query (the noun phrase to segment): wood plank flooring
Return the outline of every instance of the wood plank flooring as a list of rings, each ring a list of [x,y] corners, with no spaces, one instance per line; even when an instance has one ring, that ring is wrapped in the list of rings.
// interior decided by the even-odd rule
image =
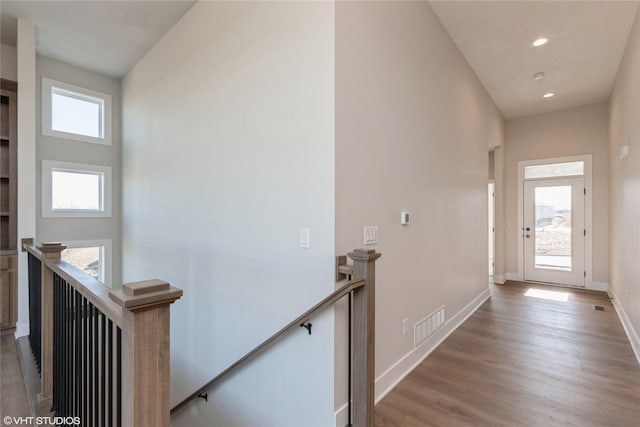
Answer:
[[[613,307],[605,293],[512,282],[505,285],[492,285],[492,297],[376,406],[376,427],[443,426],[447,427],[464,426],[608,426],[633,427],[640,426],[640,368]],[[525,292],[531,288],[568,294],[568,301],[564,302],[525,296]],[[604,306],[605,312],[593,310],[593,305]]]
[[[17,345],[13,334],[1,335],[0,342],[0,420],[5,416],[20,417],[31,417],[32,413],[27,396],[22,371],[19,360]]]

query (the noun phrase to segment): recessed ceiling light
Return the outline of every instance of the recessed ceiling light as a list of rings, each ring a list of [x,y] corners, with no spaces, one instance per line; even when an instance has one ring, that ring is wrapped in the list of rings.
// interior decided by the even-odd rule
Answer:
[[[545,77],[545,73],[543,72],[538,72],[533,75],[534,80],[540,80],[544,78]]]
[[[541,37],[533,41],[532,46],[537,47],[543,46],[549,42],[549,38],[547,37]]]
[[[554,96],[556,94],[552,92],[548,92],[543,95],[543,98],[550,98]]]

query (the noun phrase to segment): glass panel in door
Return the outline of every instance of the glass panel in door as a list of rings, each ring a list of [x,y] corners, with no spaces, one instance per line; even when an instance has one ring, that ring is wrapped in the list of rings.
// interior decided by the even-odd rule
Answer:
[[[535,188],[535,267],[571,271],[572,263],[572,224],[571,220],[572,188],[569,184],[562,186],[539,186]]]

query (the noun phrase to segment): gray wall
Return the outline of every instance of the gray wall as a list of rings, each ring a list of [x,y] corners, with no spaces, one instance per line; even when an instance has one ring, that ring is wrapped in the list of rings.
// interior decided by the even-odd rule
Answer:
[[[487,162],[488,138],[496,145],[502,144],[503,118],[427,2],[337,2],[336,8],[336,253],[342,254],[363,244],[363,225],[379,226],[379,244],[370,248],[383,252],[377,266],[376,340],[376,394],[379,398],[436,343],[433,339],[418,349],[413,348],[413,325],[441,306],[446,305],[446,320],[455,319],[442,330],[451,330],[463,311],[488,294],[488,249]],[[346,355],[339,348],[336,352],[337,410],[346,402],[345,389]],[[344,319],[339,316],[336,331],[339,345],[346,345],[340,332],[345,330]],[[400,213],[403,209],[411,213],[411,223],[407,226],[400,225]],[[409,334],[402,335],[402,320],[408,318]]]
[[[172,402],[177,403],[267,337],[334,290],[334,4],[327,2],[198,2],[128,74],[123,83],[123,239],[124,277],[126,281],[159,277],[185,290],[183,298],[172,306],[171,344]],[[198,401],[171,420],[174,426],[218,425],[223,426],[331,426],[333,411],[333,312],[329,311],[313,319],[313,336],[301,330],[287,338],[209,394],[209,404]],[[310,249],[299,248],[299,228],[310,228]]]
[[[609,278],[609,291],[614,299],[614,303],[623,313],[622,318],[640,362],[640,341],[638,337],[640,330],[640,263],[638,259],[640,252],[640,119],[640,41],[640,12],[639,12],[626,49],[612,93],[610,102],[609,147],[609,205],[610,209],[609,222],[610,241],[609,252],[610,271]],[[619,149],[625,145],[629,145],[629,157],[623,160],[619,159]]]
[[[119,287],[121,283],[120,232],[121,195],[120,162],[121,141],[120,80],[85,70],[65,63],[38,56],[36,63],[36,112],[37,122],[36,183],[37,187],[36,202],[36,237],[38,242],[47,241],[63,241],[112,239],[113,252],[112,267],[112,287]],[[112,119],[113,123],[112,134],[112,145],[108,146],[53,137],[43,135],[41,129],[41,89],[42,76],[112,95]],[[107,166],[112,167],[112,218],[42,218],[41,180],[42,160],[51,160]]]

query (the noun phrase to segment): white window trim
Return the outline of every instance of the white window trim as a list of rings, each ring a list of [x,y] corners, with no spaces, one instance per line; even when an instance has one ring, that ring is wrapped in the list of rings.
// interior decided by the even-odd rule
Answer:
[[[112,146],[112,99],[111,95],[43,77],[42,80],[42,134],[47,136],[105,145]],[[52,129],[52,91],[54,87],[81,95],[82,98],[93,99],[103,102],[104,106],[103,129],[103,137],[95,137],[56,130]]]
[[[586,273],[585,288],[590,289],[601,290],[598,284],[593,282],[593,231],[593,221],[592,217],[593,197],[592,191],[593,187],[592,182],[592,155],[588,155],[582,155],[526,161],[518,161],[517,207],[518,211],[517,215],[517,231],[516,235],[518,239],[517,251],[518,253],[518,271],[511,279],[519,281],[523,281],[524,275],[524,239],[522,238],[523,222],[523,208],[524,196],[523,191],[525,179],[524,176],[524,170],[526,166],[545,164],[584,161],[584,176],[585,188],[587,193],[585,197],[585,228],[587,233],[585,241],[585,267]],[[554,179],[554,177],[538,178],[541,179]],[[539,179],[530,179],[527,181],[534,181]],[[568,178],[564,176],[556,178]]]
[[[99,239],[97,240],[87,240],[65,241],[62,243],[69,249],[83,248],[100,247],[100,260],[103,261],[99,263],[99,280],[108,287],[112,287],[112,239]]]
[[[97,217],[99,218],[112,216],[112,176],[111,167],[76,163],[42,160],[42,216],[45,218],[90,218]],[[52,209],[52,170],[57,170],[73,172],[103,173],[103,179],[102,210],[90,210]]]

